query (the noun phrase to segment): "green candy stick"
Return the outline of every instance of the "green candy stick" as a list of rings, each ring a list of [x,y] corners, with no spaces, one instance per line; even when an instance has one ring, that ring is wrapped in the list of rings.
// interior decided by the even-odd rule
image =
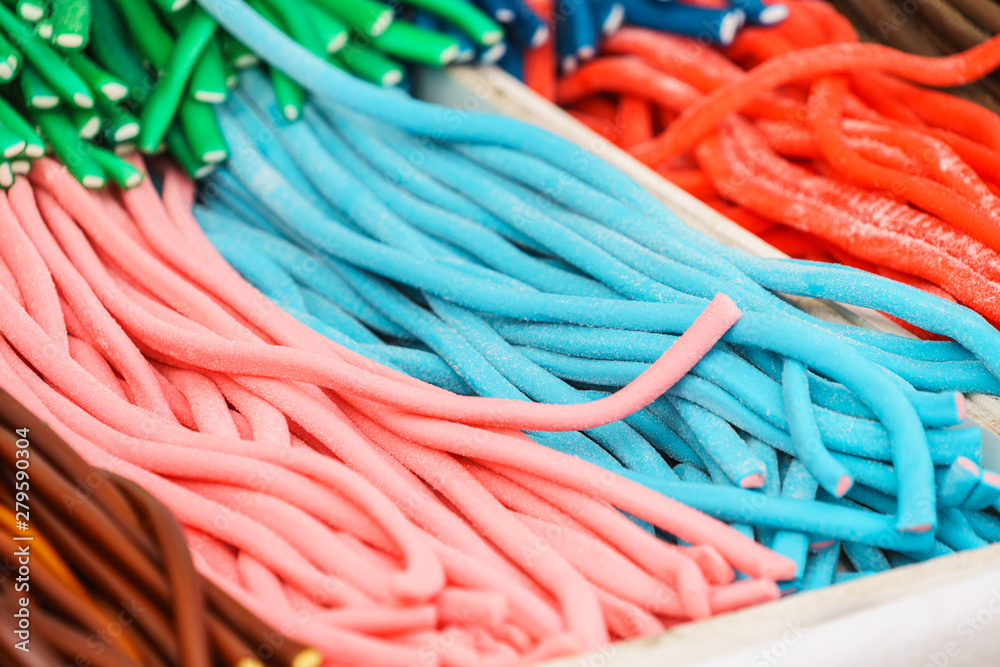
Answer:
[[[98,98],[102,96],[113,103],[125,98],[129,92],[129,88],[127,84],[95,63],[85,54],[81,52],[67,54],[67,62],[83,79]]]
[[[317,56],[326,57],[326,47],[321,41],[318,31],[311,21],[310,15],[299,6],[304,3],[291,4],[286,0],[261,0],[256,6],[266,5],[278,19],[269,21],[280,27],[301,45]]]
[[[122,106],[103,100],[99,99],[98,106],[106,121],[103,132],[106,141],[114,147],[134,140],[140,133],[140,124],[137,118]]]
[[[381,35],[373,39],[374,47],[391,56],[407,61],[437,67],[445,66],[453,62],[460,52],[460,45],[455,38],[443,33],[424,29],[402,21],[396,21]]]
[[[81,138],[88,140],[95,138],[100,132],[102,125],[102,119],[100,114],[93,110],[78,110],[72,110],[71,117],[73,124]]]
[[[156,81],[146,70],[138,54],[133,51],[125,40],[121,39],[121,35],[127,34],[127,29],[117,11],[109,0],[92,0],[92,13],[94,21],[92,27],[92,39],[88,49],[100,65],[125,82],[130,90],[130,100],[139,103],[144,102]]]
[[[14,184],[15,177],[12,168],[11,162],[8,161],[0,162],[0,189],[7,190]]]
[[[389,87],[397,85],[402,82],[405,77],[405,72],[402,66],[386,57],[376,50],[357,47],[349,43],[336,57],[352,72],[366,80],[379,85]]]
[[[383,33],[393,21],[394,17],[393,11],[384,4],[371,0],[315,0],[316,4],[332,14],[363,35],[370,38],[375,37]]]
[[[24,153],[28,158],[35,159],[43,157],[46,152],[45,144],[32,125],[7,101],[0,97],[0,123],[14,132],[26,141]]]
[[[229,95],[226,68],[220,44],[217,39],[212,39],[205,47],[192,73],[190,84],[191,95],[196,101],[212,104],[220,104],[225,102]]]
[[[260,62],[259,57],[243,44],[227,33],[220,33],[220,37],[223,47],[223,53],[226,60],[229,63],[237,70],[255,66]]]
[[[205,47],[196,63],[191,75],[189,88],[192,95],[196,100],[212,104],[219,104],[224,102],[228,99],[229,91],[226,81],[225,64],[220,45],[217,39],[212,39]],[[182,33],[193,12],[193,8],[182,12],[167,15],[167,19],[176,34]]]
[[[100,189],[106,184],[107,178],[104,171],[93,156],[93,146],[79,137],[70,119],[63,113],[57,110],[36,110],[34,116],[42,132],[51,144],[56,154],[70,172],[86,189]]]
[[[21,88],[25,103],[29,107],[35,109],[51,109],[60,105],[60,99],[58,95],[38,73],[33,67],[25,67],[20,78]]]
[[[182,99],[191,73],[201,53],[214,34],[217,26],[213,19],[200,8],[196,8],[189,21],[177,39],[162,77],[150,97],[140,116],[142,130],[138,143],[140,149],[151,153],[159,146],[171,123]]]
[[[52,41],[58,47],[69,50],[79,50],[85,47],[89,39],[91,20],[91,9],[90,0],[53,0],[52,9],[53,33]]]
[[[276,68],[270,68],[270,75],[277,102],[286,120],[293,122],[297,121],[301,116],[304,105],[305,97],[304,90],[292,79]]]
[[[197,159],[179,125],[175,123],[168,131],[166,137],[166,142],[169,150],[180,166],[195,180],[205,177],[215,169],[216,165],[205,164]]]
[[[485,47],[493,46],[503,40],[504,34],[503,28],[486,14],[468,2],[455,2],[451,0],[401,0],[404,4],[419,8],[439,16],[449,22],[454,24],[480,46]]]
[[[301,86],[275,67],[270,67],[269,72],[278,105],[286,119],[291,122],[297,121],[301,116],[304,104],[305,94]],[[279,18],[271,9],[269,5],[265,5],[261,0],[251,0],[250,4],[263,18],[277,27],[283,29]]]
[[[117,185],[124,189],[134,188],[143,182],[144,178],[143,173],[131,164],[113,153],[99,147],[92,147],[92,158]]]
[[[333,54],[339,51],[347,42],[350,36],[350,30],[348,25],[332,14],[319,7],[311,2],[303,2],[303,9],[312,22],[328,54]]]
[[[24,138],[8,127],[0,125],[0,154],[5,159],[13,158],[21,155],[26,147],[27,143]]]
[[[14,79],[18,72],[22,61],[20,52],[6,38],[1,32],[0,35],[0,83],[5,83]]]
[[[184,9],[190,5],[191,0],[152,0],[161,10],[167,14],[171,14],[176,13]]]
[[[195,156],[200,162],[208,164],[216,164],[225,161],[229,156],[229,146],[224,138],[216,117],[214,108],[210,105],[189,98],[181,106],[179,116],[180,122],[189,144]]]
[[[121,18],[128,27],[128,32],[119,34],[118,39],[122,38],[125,34],[130,34],[142,54],[155,69],[161,70],[165,67],[170,55],[173,44],[173,40],[168,30],[161,22],[153,9],[143,0],[112,0],[120,13]]]
[[[94,104],[93,96],[84,80],[55,53],[51,48],[32,33],[30,28],[19,20],[5,5],[0,4],[0,28],[8,35],[23,54],[27,62],[31,63],[64,100],[79,108],[92,108]]]

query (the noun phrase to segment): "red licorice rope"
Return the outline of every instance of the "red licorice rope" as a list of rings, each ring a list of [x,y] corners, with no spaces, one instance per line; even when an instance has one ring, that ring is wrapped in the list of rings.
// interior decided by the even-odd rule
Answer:
[[[909,55],[881,45],[841,43],[807,49],[776,57],[751,70],[742,80],[724,85],[703,98],[687,110],[668,131],[648,145],[634,150],[636,157],[647,163],[658,163],[687,151],[731,114],[737,113],[763,93],[794,82],[834,74],[849,73],[873,69],[925,85],[956,86],[975,81],[1000,66],[1000,36],[961,54],[940,58],[934,58]]]

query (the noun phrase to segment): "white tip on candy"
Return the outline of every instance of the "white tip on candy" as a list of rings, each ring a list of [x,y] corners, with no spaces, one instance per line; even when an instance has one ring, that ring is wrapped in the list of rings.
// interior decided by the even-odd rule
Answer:
[[[138,136],[140,132],[140,127],[138,123],[134,122],[131,122],[124,124],[115,131],[114,136],[115,143],[120,143],[128,141]]]
[[[328,54],[332,54],[336,53],[345,47],[348,41],[348,32],[344,32],[335,36],[328,41],[326,48]]]
[[[228,152],[224,149],[218,149],[214,150],[208,151],[202,155],[202,161],[208,164],[216,164],[221,162],[228,158]]]
[[[84,42],[82,35],[70,33],[59,34],[55,39],[55,43],[62,48],[71,49],[78,49],[82,47]]]
[[[49,95],[37,95],[30,98],[29,106],[39,109],[45,110],[54,108],[59,105],[60,100],[57,96]]]
[[[33,23],[42,19],[45,15],[45,14],[42,8],[33,4],[23,3],[18,7],[21,17],[25,20]]]
[[[193,97],[198,101],[209,104],[223,104],[226,100],[226,95],[224,94],[212,91],[199,90],[194,93]]]
[[[117,82],[110,82],[102,85],[101,90],[108,99],[112,101],[118,101],[126,97],[129,91],[127,87]]]
[[[721,21],[719,39],[721,45],[728,46],[732,44],[738,33],[745,23],[746,17],[745,13],[741,10],[734,10],[723,17]]]
[[[82,185],[88,189],[98,189],[103,188],[107,180],[99,176],[91,175],[83,176]]]
[[[624,23],[625,17],[625,9],[623,5],[615,3],[612,8],[602,26],[602,30],[605,35],[610,35],[618,31]]]
[[[789,15],[789,10],[787,6],[782,4],[775,4],[767,7],[760,12],[757,17],[758,22],[763,25],[773,25],[784,21]]]

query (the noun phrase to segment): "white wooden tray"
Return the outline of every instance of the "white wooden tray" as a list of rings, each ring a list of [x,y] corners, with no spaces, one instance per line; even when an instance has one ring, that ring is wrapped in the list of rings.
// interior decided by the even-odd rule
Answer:
[[[1000,666],[1000,544],[938,559],[680,627],[653,638],[622,643],[594,653],[552,662],[551,667],[691,667],[854,666],[973,667]],[[536,124],[579,144],[617,166],[676,212],[685,223],[730,245],[767,257],[784,257],[782,253],[670,183],[495,67],[421,71],[415,78],[414,92],[421,98],[455,108],[457,113],[496,112]],[[904,334],[904,330],[877,312],[814,299],[794,299],[799,306],[821,318]],[[1000,399],[972,394],[968,398],[969,416],[984,428],[984,465],[1000,470]]]

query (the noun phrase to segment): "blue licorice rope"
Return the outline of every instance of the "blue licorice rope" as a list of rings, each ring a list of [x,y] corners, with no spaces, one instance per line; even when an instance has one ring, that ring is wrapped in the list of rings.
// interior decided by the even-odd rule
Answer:
[[[692,249],[687,238],[679,238],[672,233],[662,233],[660,226],[636,217],[633,211],[612,195],[596,191],[585,183],[532,156],[498,146],[467,145],[459,147],[468,156],[493,169],[495,174],[532,187],[566,207],[598,220],[604,227],[662,255],[697,270],[703,275],[712,275],[727,281],[726,290],[743,309],[779,310],[812,321],[812,317],[771,293],[733,267]],[[973,358],[970,353],[954,343],[921,341],[852,326],[824,322],[823,326],[854,340],[890,353],[923,360],[955,361]],[[687,227],[683,237],[694,236],[715,254],[732,255],[753,262],[760,259],[719,244]],[[788,283],[780,291],[797,294]],[[790,260],[781,264],[794,263],[797,270],[801,264]],[[638,268],[649,270],[644,264],[634,264]]]
[[[994,515],[985,512],[965,511],[962,514],[970,526],[980,538],[990,543],[995,543],[1000,541],[1000,518]]]
[[[891,566],[885,554],[877,548],[870,545],[866,545],[855,543],[843,543],[842,548],[845,555],[857,572],[872,573],[888,570]]]
[[[809,471],[802,461],[796,459],[789,464],[781,483],[781,497],[803,500],[814,500],[819,483]],[[788,531],[780,531],[775,535],[770,548],[794,561],[797,565],[796,579],[801,580],[805,573],[810,540],[809,535],[800,532]]]
[[[832,584],[841,552],[841,545],[839,541],[834,544],[815,553],[809,554],[801,582],[801,590],[806,591],[824,588]]]
[[[725,266],[725,262],[721,262],[715,261],[716,266],[713,270],[716,272],[720,271],[724,271],[737,277],[740,272],[732,264],[728,265],[732,268],[726,269]],[[486,308],[477,307],[475,304],[461,303],[462,306],[481,313],[496,313],[496,311]],[[692,262],[696,264],[700,261],[708,261],[707,253],[693,252],[690,258]],[[641,209],[643,205],[643,198],[641,195],[637,195],[628,202],[635,207]],[[577,165],[570,168],[577,170],[576,171],[577,175],[581,176],[586,183],[587,170],[586,166],[581,167]],[[437,293],[437,290],[428,290],[426,285],[415,282],[410,286],[423,291],[429,294]],[[754,340],[741,339],[736,339],[735,342],[740,343],[741,347],[754,344]],[[599,185],[594,183],[589,183],[592,187],[596,185],[598,187],[607,188],[606,181]],[[476,276],[474,283],[483,283],[483,276]],[[600,315],[590,315],[590,320],[584,320],[584,323],[588,323]],[[813,366],[809,360],[802,360],[808,365]],[[706,263],[702,268],[702,270],[711,265]],[[853,389],[857,390],[857,384],[855,381]],[[765,345],[764,347],[771,349],[772,346]],[[620,300],[615,303],[624,305]],[[391,278],[398,279],[396,276],[390,275]],[[741,334],[746,335],[747,332],[740,331]],[[659,215],[662,216],[662,209],[660,209]],[[282,229],[282,233],[286,233],[286,229]],[[616,324],[610,324],[607,326],[617,326]],[[454,274],[449,274],[449,277],[454,277]],[[813,370],[819,370],[821,369],[813,367]],[[859,396],[864,392],[858,391]],[[749,283],[753,281],[746,280],[745,282]],[[351,260],[348,258],[343,258],[347,261]],[[722,269],[717,267],[722,264]],[[471,285],[467,281],[465,285]],[[601,307],[601,304],[597,304],[597,307]],[[369,268],[370,271],[372,267],[363,267],[365,268]],[[629,315],[635,316],[634,312]],[[529,296],[536,296],[531,294],[529,292]],[[785,352],[785,350],[779,350],[777,351]],[[523,316],[521,313],[516,316]],[[443,296],[445,295],[439,294],[437,296]],[[611,307],[609,303],[606,307]],[[921,349],[931,349],[925,347]],[[877,410],[874,414],[879,414]],[[750,339],[754,338],[751,334]],[[496,314],[505,314],[501,312]],[[628,196],[625,200],[629,200]],[[460,271],[456,271],[456,273],[460,273]],[[455,301],[455,298],[450,300]],[[951,349],[956,349],[953,346]],[[649,203],[647,199],[646,204]],[[512,315],[506,315],[509,317]],[[648,227],[648,222],[646,224]],[[438,285],[440,288],[440,283]]]
[[[980,477],[975,488],[965,501],[961,504],[960,508],[964,510],[982,510],[992,506],[996,506],[1000,500],[1000,484],[998,484],[998,480],[987,471],[980,469]],[[991,476],[987,480],[987,475]]]
[[[979,481],[979,471],[977,466],[966,461],[958,459],[950,467],[942,469],[937,473],[938,505],[942,508],[953,508],[962,506],[977,486]]]
[[[786,358],[783,371],[782,393],[788,428],[797,458],[827,492],[837,496],[843,496],[853,482],[848,472],[840,462],[833,458],[824,443],[815,415],[810,393],[806,368],[797,361]]]
[[[219,117],[232,145],[240,147],[241,160],[228,168],[274,212],[286,231],[302,241],[359,266],[481,312],[546,321],[558,318],[579,323],[608,325],[611,312],[593,307],[601,301],[523,291],[517,293],[517,300],[498,286],[440,265],[426,266],[430,260],[410,255],[394,256],[397,252],[329,219],[296,195],[295,190],[252,146],[235,118],[224,112]],[[894,461],[901,480],[899,495],[915,511],[911,514],[921,527],[934,525],[933,509],[918,500],[934,493],[931,460],[921,443],[925,442],[923,429],[913,409],[896,386],[877,367],[869,365],[855,351],[812,326],[797,320],[748,312],[726,337],[740,343],[767,348],[801,359],[811,367],[854,389],[881,419],[898,445],[893,447]],[[659,304],[615,300],[615,322],[630,311],[640,316],[646,329],[661,327],[665,319],[676,319],[680,311],[690,310],[678,332],[694,320],[696,306],[672,305],[666,313],[659,307],[654,326],[651,309]],[[904,448],[900,443],[905,440],[922,446]],[[786,335],[776,337],[765,332],[780,330]],[[826,347],[826,354],[816,353]],[[321,219],[327,223],[319,228]]]

